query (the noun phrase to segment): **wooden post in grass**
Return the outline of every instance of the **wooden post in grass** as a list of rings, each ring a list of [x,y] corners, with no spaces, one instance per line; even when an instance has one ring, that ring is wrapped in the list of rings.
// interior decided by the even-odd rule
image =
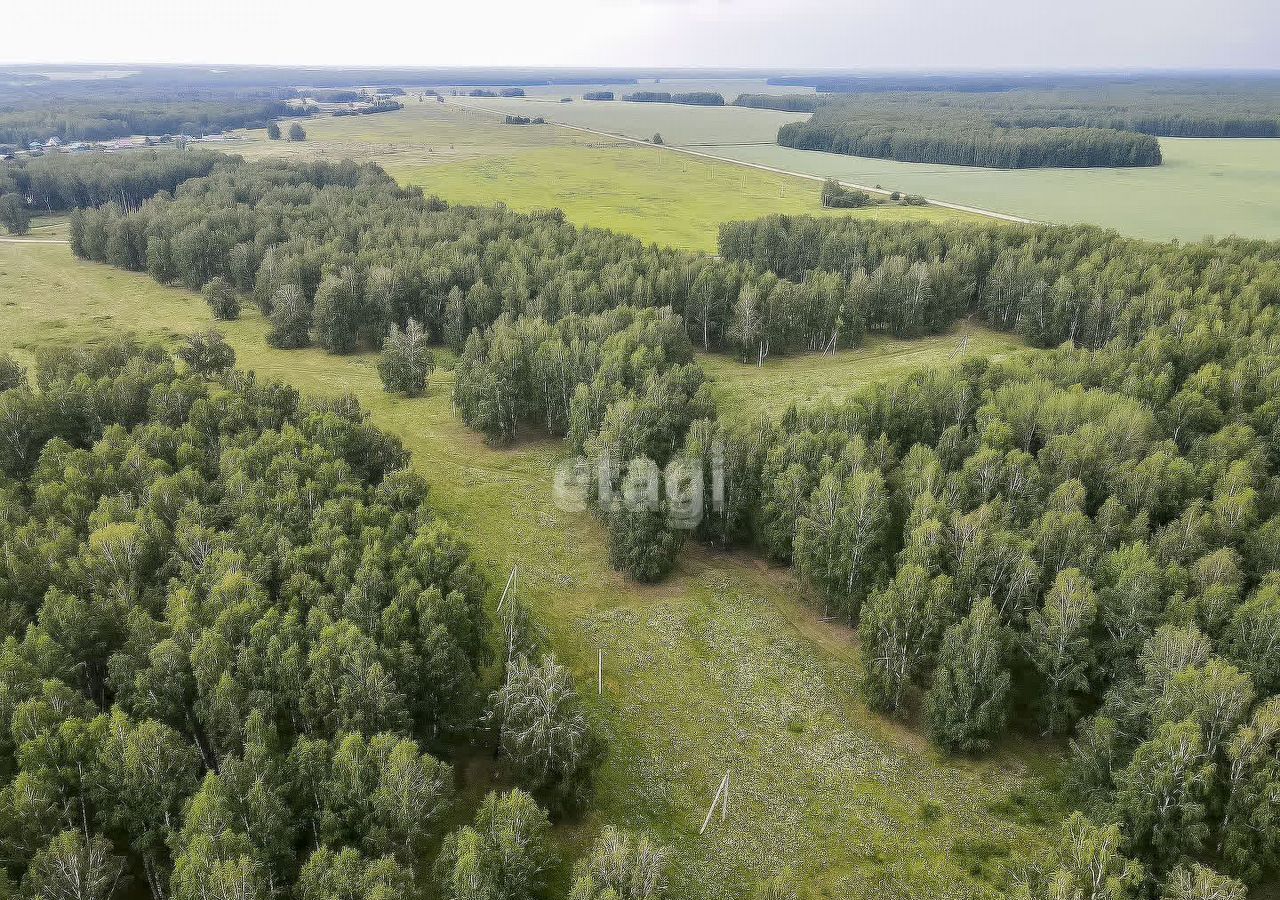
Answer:
[[[601,648],[598,652],[598,695],[602,697],[603,691],[603,651]]]
[[[514,624],[515,602],[514,590],[517,577],[518,567],[514,565],[494,615],[499,615],[510,592],[512,601],[508,608],[506,626],[508,650],[506,672],[506,680],[509,685],[511,662],[514,646]]]
[[[495,611],[495,615],[500,614],[508,594],[516,577],[517,567],[513,567],[508,580],[505,586],[498,605]]]
[[[699,835],[704,834],[719,803],[721,807],[722,822],[727,821],[728,796],[729,780],[730,774],[727,770],[716,791],[703,824],[699,831]]]

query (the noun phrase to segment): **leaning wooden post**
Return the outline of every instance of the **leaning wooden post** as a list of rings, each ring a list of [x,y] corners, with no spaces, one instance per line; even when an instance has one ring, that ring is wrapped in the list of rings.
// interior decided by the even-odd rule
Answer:
[[[727,803],[727,792],[728,786],[729,774],[727,771],[718,786],[703,824],[699,831],[700,836],[705,832],[713,815],[716,808],[717,804],[722,802],[722,796]],[[722,805],[722,822],[727,818],[727,808]]]

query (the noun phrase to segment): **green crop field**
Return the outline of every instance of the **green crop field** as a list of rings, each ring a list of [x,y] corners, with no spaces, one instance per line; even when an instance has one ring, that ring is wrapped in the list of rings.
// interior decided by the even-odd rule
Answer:
[[[814,897],[987,897],[1002,878],[1001,857],[1024,858],[1049,840],[1060,814],[1048,788],[1057,778],[1058,755],[1042,745],[1007,744],[979,761],[942,758],[919,733],[870,713],[858,695],[860,662],[854,633],[818,617],[801,582],[748,556],[690,551],[667,583],[641,587],[609,569],[602,529],[586,514],[559,511],[551,500],[552,472],[563,451],[559,441],[534,441],[506,451],[493,450],[461,425],[449,404],[450,373],[438,370],[424,399],[405,401],[383,394],[369,356],[333,357],[317,351],[276,351],[264,344],[262,321],[251,312],[225,329],[244,367],[288,380],[304,391],[322,394],[351,391],[366,405],[375,423],[401,437],[431,484],[435,503],[466,531],[498,584],[518,564],[520,593],[549,629],[553,645],[574,671],[610,747],[590,816],[562,839],[574,850],[605,822],[650,828],[675,847],[678,895],[702,898],[744,896],[754,882],[788,863]],[[112,332],[132,331],[169,338],[210,324],[201,298],[137,275],[74,259],[64,244],[0,244],[0,349],[16,349],[25,360],[39,344],[93,342]],[[775,384],[762,387],[775,362],[751,376],[771,409],[782,392],[825,392],[903,365],[911,347],[900,341],[892,349],[876,342],[857,354],[779,362]],[[730,815],[699,837],[698,830],[719,777],[732,766]],[[734,373],[732,390],[751,383],[736,363],[710,359],[717,374]],[[604,651],[604,696],[594,695],[597,651]],[[946,338],[924,343],[921,360],[946,353]],[[995,339],[975,334],[973,344],[998,350]],[[982,854],[960,839],[980,834]]]
[[[784,148],[773,143],[780,124],[806,119],[807,115],[754,109],[689,107],[670,104],[577,101],[563,104],[535,97],[525,100],[460,98],[458,102],[500,113],[542,115],[554,121],[642,139],[660,131],[666,141],[738,161],[924,195],[932,198],[1055,223],[1090,222],[1145,238],[1195,240],[1207,235],[1280,238],[1280,139],[1160,139],[1165,164],[1150,168],[1037,169],[1003,170],[910,163]]]
[[[976,217],[936,207],[873,206],[850,213],[822,210],[818,198],[820,186],[816,181],[769,173],[550,126],[507,126],[490,113],[451,103],[419,102],[410,97],[404,111],[359,117],[321,118],[306,122],[308,140],[300,144],[262,140],[260,132],[229,149],[250,157],[277,154],[300,154],[376,161],[403,184],[415,184],[452,202],[489,204],[501,201],[518,210],[558,207],[576,224],[616,229],[652,241],[693,250],[714,251],[719,223],[771,214],[853,215],[892,219],[963,219]],[[756,111],[688,109],[698,113],[744,113]]]
[[[720,354],[701,354],[701,366],[714,378],[713,391],[722,410],[739,414],[779,414],[793,403],[803,404],[820,400],[838,400],[854,388],[890,374],[961,360],[966,354],[997,358],[1024,347],[1014,336],[963,322],[947,334],[914,340],[902,340],[881,336],[869,336],[862,347],[829,355],[809,354],[769,358],[763,366],[741,362]]]

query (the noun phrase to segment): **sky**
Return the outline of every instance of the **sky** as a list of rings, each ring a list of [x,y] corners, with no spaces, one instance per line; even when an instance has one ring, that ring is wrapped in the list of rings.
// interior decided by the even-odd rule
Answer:
[[[203,63],[301,65],[697,67],[882,69],[1119,68],[1280,68],[1280,4],[1273,0],[845,0],[374,0],[364,3],[328,0],[219,0],[213,4],[182,0],[60,0],[8,3],[2,21],[10,37],[0,48],[0,63]]]

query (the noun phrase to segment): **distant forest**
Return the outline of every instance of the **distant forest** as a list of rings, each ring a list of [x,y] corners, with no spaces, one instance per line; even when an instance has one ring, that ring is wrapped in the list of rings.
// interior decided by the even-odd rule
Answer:
[[[225,98],[124,100],[118,99],[79,99],[53,105],[43,101],[30,107],[0,109],[0,144],[21,145],[56,137],[63,141],[96,141],[141,134],[154,135],[187,133],[196,135],[218,132],[229,128],[262,127],[269,119],[288,114],[298,114],[283,101],[275,99],[241,99]]]
[[[780,129],[778,142],[784,146],[906,161],[1013,168],[1045,166],[1157,166],[1162,158],[1155,137],[1255,138],[1280,136],[1280,79],[1261,77],[1183,79],[1143,77],[1117,81],[1083,76],[1041,77],[982,76],[888,77],[771,78],[770,84],[815,87],[817,94],[741,94],[734,105],[814,114],[808,122],[789,124]]]
[[[975,107],[967,108],[923,95],[884,95],[873,98],[855,97],[833,99],[819,105],[808,122],[789,123],[779,128],[777,143],[787,147],[903,161],[1004,168],[1119,166],[1152,166],[1161,164],[1160,143],[1150,135],[1099,127],[1024,127]]]
[[[621,97],[624,101],[637,102],[670,103],[686,105],[715,106],[722,106],[726,104],[724,98],[720,93],[705,91],[699,91],[679,93],[673,93],[658,91],[638,91]],[[593,96],[586,99],[598,99]]]
[[[741,107],[797,112],[814,112],[825,99],[821,94],[765,94],[757,93],[747,94],[739,94],[732,104]]]

